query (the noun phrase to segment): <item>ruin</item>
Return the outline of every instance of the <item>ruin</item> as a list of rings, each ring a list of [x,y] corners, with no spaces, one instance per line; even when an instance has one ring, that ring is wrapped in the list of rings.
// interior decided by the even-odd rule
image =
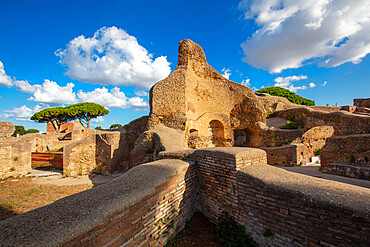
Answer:
[[[209,65],[201,47],[190,40],[182,40],[179,45],[178,67],[168,77],[154,85],[150,91],[150,114],[135,120],[120,128],[108,131],[96,131],[64,145],[63,171],[71,176],[87,174],[97,169],[104,172],[125,171],[123,175],[109,183],[63,199],[45,207],[0,222],[0,242],[5,246],[28,246],[33,245],[56,246],[108,246],[112,245],[133,246],[164,246],[166,242],[183,228],[184,222],[199,210],[215,223],[222,212],[227,212],[246,228],[261,246],[369,246],[370,214],[370,193],[368,189],[285,171],[277,166],[293,166],[305,164],[320,150],[321,168],[324,172],[369,180],[370,158],[370,111],[367,99],[355,100],[354,106],[343,107],[309,106],[296,105],[284,98],[265,94],[256,95],[250,88],[226,79]],[[298,129],[283,128],[288,120],[299,122],[302,128]],[[268,238],[262,236],[267,228],[275,234]]]

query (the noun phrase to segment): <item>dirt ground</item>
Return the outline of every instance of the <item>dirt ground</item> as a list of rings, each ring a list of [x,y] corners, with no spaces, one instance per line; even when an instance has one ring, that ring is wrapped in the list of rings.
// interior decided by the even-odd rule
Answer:
[[[20,179],[9,179],[5,181],[0,181],[0,220],[4,220],[13,216],[27,212],[32,210],[52,203],[57,200],[70,195],[92,188],[92,184],[60,186],[47,184],[36,184],[32,182],[32,178],[22,178]]]
[[[203,214],[197,212],[190,221],[190,227],[184,230],[187,232],[183,234],[181,233],[176,236],[173,242],[170,243],[166,246],[181,247],[197,247],[201,246],[214,247],[222,247],[221,243],[215,239],[211,236],[211,232],[216,226],[208,220]]]

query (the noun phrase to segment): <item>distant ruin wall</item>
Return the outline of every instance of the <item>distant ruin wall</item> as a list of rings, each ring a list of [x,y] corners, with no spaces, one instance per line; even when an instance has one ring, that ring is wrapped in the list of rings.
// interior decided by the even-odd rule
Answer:
[[[0,143],[0,180],[11,176],[15,177],[19,177],[25,175],[31,171],[31,143],[4,142],[6,143]]]
[[[307,147],[303,144],[296,144],[294,145],[285,145],[278,147],[264,147],[260,148],[263,149],[267,154],[267,163],[271,165],[284,166],[292,166],[301,165],[304,163],[308,163],[309,159],[309,158],[313,156]]]
[[[0,121],[0,140],[4,140],[5,139],[10,138],[10,136],[14,133],[15,129],[15,128],[14,124],[10,122]]]
[[[370,108],[370,98],[360,98],[352,100],[354,101],[354,106],[361,107],[363,107]]]
[[[164,246],[169,238],[184,228],[185,222],[191,218],[197,209],[197,184],[196,171],[194,163],[177,160],[161,160],[132,168],[123,175],[109,183],[62,199],[52,204],[0,222],[0,246],[111,246],[115,245],[134,246]]]
[[[321,167],[322,171],[333,174],[364,179],[370,179],[370,134],[358,134],[360,135],[338,136],[328,138],[326,144],[320,154],[321,163]]]
[[[287,116],[299,118],[303,116],[303,127],[308,129],[317,126],[334,126],[334,135],[346,135],[361,134],[370,133],[370,116],[364,115],[353,114],[346,111],[334,112],[328,112],[316,111],[306,107],[297,108],[278,111],[274,112],[272,116],[285,118],[286,119],[289,117]]]
[[[119,165],[121,161],[119,158],[120,154],[118,150],[120,142],[121,136],[120,132],[99,132],[99,134],[93,134],[81,140],[72,142],[65,146],[63,152],[64,159],[63,160],[63,172],[68,176],[88,175],[92,172],[101,173],[110,173],[122,169]]]

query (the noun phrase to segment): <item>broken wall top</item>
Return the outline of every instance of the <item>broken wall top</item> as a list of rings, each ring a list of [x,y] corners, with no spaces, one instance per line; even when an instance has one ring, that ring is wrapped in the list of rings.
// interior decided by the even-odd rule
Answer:
[[[150,121],[155,124],[161,122],[170,127],[184,130],[186,125],[186,121],[190,120],[197,121],[205,115],[219,116],[231,125],[237,128],[240,123],[241,119],[251,122],[265,121],[263,106],[258,99],[253,90],[240,84],[231,81],[225,78],[208,64],[203,50],[199,45],[188,39],[179,42],[178,67],[166,78],[153,86],[150,92]]]
[[[10,138],[13,133],[14,133],[15,129],[15,128],[14,124],[10,122],[0,121],[0,139],[6,139]]]

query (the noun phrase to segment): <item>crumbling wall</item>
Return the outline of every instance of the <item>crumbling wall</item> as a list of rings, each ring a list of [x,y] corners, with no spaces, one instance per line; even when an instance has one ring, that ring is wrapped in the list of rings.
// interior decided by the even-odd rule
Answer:
[[[208,64],[203,50],[199,45],[190,40],[184,40],[179,43],[178,65],[175,71],[170,74],[167,78],[159,82],[152,87],[150,91],[150,115],[148,123],[148,129],[152,128],[158,124],[161,123],[168,127],[185,131],[184,146],[190,148],[194,148],[218,146],[232,146],[233,142],[233,130],[248,128],[255,130],[259,121],[265,122],[264,110],[262,105],[253,91],[253,90],[240,84],[228,80],[215,70]]]
[[[284,145],[279,147],[261,147],[261,149],[265,151],[267,154],[267,163],[271,165],[284,166],[291,166],[302,165],[306,163],[309,163],[309,160],[313,155],[310,151],[305,145],[301,143],[301,144],[288,145]]]
[[[370,134],[360,134],[356,135],[340,136],[335,136],[327,139],[327,141],[323,149],[320,154],[321,166],[322,171],[333,174],[351,177],[366,179],[370,180]]]
[[[370,116],[366,115],[362,115],[350,113],[345,111],[334,112],[330,112],[316,111],[310,108],[306,107],[300,107],[302,108],[297,108],[278,111],[274,112],[271,116],[279,117],[287,119],[292,117],[299,118],[303,116],[303,127],[309,129],[313,127],[320,126],[334,126],[334,135],[346,135],[359,134],[370,133]]]
[[[359,99],[354,99],[353,102],[354,102],[353,105],[359,107],[361,107],[370,108],[370,98],[357,98]]]
[[[6,139],[10,138],[13,133],[14,133],[15,129],[15,127],[13,123],[9,122],[0,121],[0,141],[4,141]]]
[[[15,177],[19,177],[25,175],[31,171],[31,144],[27,143],[13,142],[12,141],[8,142],[0,143],[0,180],[11,176]]]

